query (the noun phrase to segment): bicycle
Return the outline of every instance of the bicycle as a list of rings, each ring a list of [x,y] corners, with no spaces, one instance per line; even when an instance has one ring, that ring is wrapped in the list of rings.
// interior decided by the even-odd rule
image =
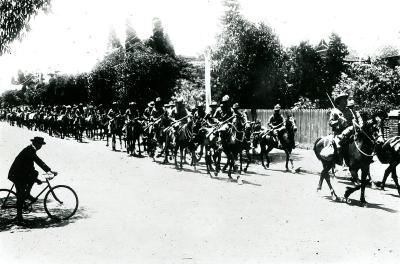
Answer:
[[[31,213],[33,209],[33,205],[37,202],[39,197],[47,190],[48,190],[44,197],[44,209],[49,217],[55,220],[66,220],[72,217],[77,212],[79,200],[76,192],[70,187],[66,185],[61,185],[51,186],[50,182],[56,175],[49,176],[49,174],[43,174],[50,177],[45,177],[45,181],[46,185],[35,198],[35,201],[26,200],[24,206],[23,213]],[[15,219],[17,215],[17,209],[16,202],[17,200],[15,191],[13,191],[15,185],[13,183],[11,189],[0,189],[0,223],[4,221],[5,222],[11,221]]]

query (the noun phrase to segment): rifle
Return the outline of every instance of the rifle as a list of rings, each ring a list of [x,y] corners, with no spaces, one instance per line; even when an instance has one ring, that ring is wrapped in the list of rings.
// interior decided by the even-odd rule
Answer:
[[[175,121],[168,126],[168,127],[163,130],[163,132],[165,132],[171,128],[174,124],[178,123],[184,119],[190,116],[191,115],[186,115],[186,116],[180,119]]]
[[[336,107],[329,94],[326,92],[326,94],[333,108],[337,108]]]
[[[147,126],[144,128],[144,132],[145,131],[151,126],[154,125],[159,122],[161,121],[162,117],[161,117],[156,120],[152,122]]]
[[[232,116],[225,120],[220,123],[219,123],[213,127],[211,131],[208,133],[207,133],[206,137],[209,137],[216,129],[230,120],[234,117],[236,116],[234,115],[232,115]]]

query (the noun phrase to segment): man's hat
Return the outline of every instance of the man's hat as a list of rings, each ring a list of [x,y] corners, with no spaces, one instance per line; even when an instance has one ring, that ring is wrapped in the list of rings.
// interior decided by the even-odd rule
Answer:
[[[355,105],[355,103],[353,99],[349,99],[351,100],[348,100],[347,107],[350,107]]]
[[[42,137],[34,137],[34,138],[30,140],[34,143],[35,143],[43,145],[47,143],[44,142],[44,138]]]
[[[161,98],[159,97],[158,96],[155,100],[155,102],[161,102]]]
[[[150,107],[153,107],[155,105],[154,101],[152,101],[148,103],[149,108]]]
[[[240,104],[236,103],[231,107],[234,109],[239,109],[239,105]]]
[[[348,94],[346,93],[340,93],[335,99],[335,103],[336,103],[340,100],[346,98],[347,99],[348,98]]]
[[[181,97],[176,99],[176,103],[183,103],[183,98]]]
[[[117,105],[117,102],[115,101],[111,104],[116,105]]]
[[[218,105],[216,101],[212,101],[210,105],[212,107],[217,107]]]
[[[132,102],[134,101],[130,102],[129,101],[129,105],[136,105],[136,102]]]
[[[281,108],[280,104],[278,104],[274,106],[274,110],[280,110]]]
[[[230,99],[228,95],[224,95],[222,99],[222,102],[226,102],[230,100],[228,99]]]

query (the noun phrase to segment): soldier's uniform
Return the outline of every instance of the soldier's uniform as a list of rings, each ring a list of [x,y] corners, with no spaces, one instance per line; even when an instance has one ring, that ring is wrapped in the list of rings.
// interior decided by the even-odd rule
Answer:
[[[154,105],[154,101],[150,101],[152,102],[148,103],[148,107],[146,107],[143,113],[143,115],[146,120],[150,120],[152,110],[153,110],[155,103]]]
[[[214,118],[219,121],[221,122],[226,120],[233,116],[233,111],[229,104],[229,98],[228,96],[224,96],[222,100],[221,106],[217,108],[213,117]]]
[[[334,133],[334,139],[335,145],[338,151],[337,162],[338,164],[342,164],[341,146],[349,137],[354,131],[353,122],[361,126],[363,124],[361,116],[358,113],[358,116],[348,107],[346,102],[345,107],[339,106],[342,109],[334,108],[331,112],[329,121],[329,125],[331,126]],[[344,93],[342,93],[335,98],[335,103],[338,104],[339,100],[345,99],[347,102],[348,95]]]
[[[269,118],[268,125],[272,130],[271,133],[272,136],[274,136],[278,143],[278,147],[282,147],[281,146],[280,140],[283,133],[286,128],[284,123],[285,121],[284,117],[279,112],[281,108],[279,104],[276,104],[274,108],[274,114]]]
[[[140,116],[139,111],[136,107],[136,103],[135,102],[131,102],[129,103],[129,107],[125,112],[125,117],[129,117],[129,119],[139,118],[138,117]]]

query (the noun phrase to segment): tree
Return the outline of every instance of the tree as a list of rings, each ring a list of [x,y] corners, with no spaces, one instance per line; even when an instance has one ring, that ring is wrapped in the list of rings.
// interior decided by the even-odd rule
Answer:
[[[321,56],[314,47],[307,42],[302,42],[297,46],[292,47],[287,51],[288,59],[288,65],[286,71],[286,79],[290,87],[289,91],[284,98],[288,101],[286,105],[291,105],[301,97],[304,97],[303,100],[307,98],[312,101],[319,99],[321,96],[325,98],[324,81],[324,63]]]
[[[283,72],[284,56],[283,49],[277,37],[273,32],[271,28],[262,23],[257,25],[246,20],[239,12],[239,5],[237,1],[231,0],[224,1],[226,11],[222,19],[223,29],[217,40],[217,44],[212,56],[213,62],[212,77],[213,81],[212,88],[216,98],[220,98],[226,93],[230,94],[234,101],[240,102],[241,107],[257,107],[262,108],[271,107],[276,104],[279,97],[280,91],[285,85]]]
[[[111,27],[110,29],[108,41],[108,48],[112,51],[114,50],[122,47],[121,43],[117,35],[114,27]]]
[[[347,67],[345,63],[344,59],[349,53],[346,45],[342,42],[340,37],[336,33],[332,33],[330,37],[330,41],[329,41],[326,59],[326,73],[325,77],[326,85],[326,90],[330,94],[334,87],[339,81],[342,73],[345,72]]]
[[[135,29],[134,29],[132,24],[131,24],[130,20],[127,20],[126,23],[126,28],[125,33],[126,31],[125,48],[126,52],[132,52],[137,44],[141,44],[141,41],[137,35]]]
[[[39,10],[44,10],[45,12],[49,8],[50,0],[2,0],[0,3],[0,55],[6,52],[10,52],[10,43],[16,39],[21,37],[25,31],[29,31],[29,20],[38,13]]]
[[[146,45],[151,48],[155,51],[161,54],[166,55],[175,56],[175,52],[173,47],[169,39],[168,35],[164,33],[164,30],[160,19],[158,18],[154,18],[153,21],[153,33],[151,37],[146,41]]]
[[[335,87],[333,94],[334,96],[342,92],[346,92],[352,97],[362,110],[365,113],[369,115],[374,114],[384,115],[392,109],[397,109],[400,103],[400,67],[392,69],[378,62],[374,64],[352,64],[348,70],[348,74],[342,74],[339,82]]]

